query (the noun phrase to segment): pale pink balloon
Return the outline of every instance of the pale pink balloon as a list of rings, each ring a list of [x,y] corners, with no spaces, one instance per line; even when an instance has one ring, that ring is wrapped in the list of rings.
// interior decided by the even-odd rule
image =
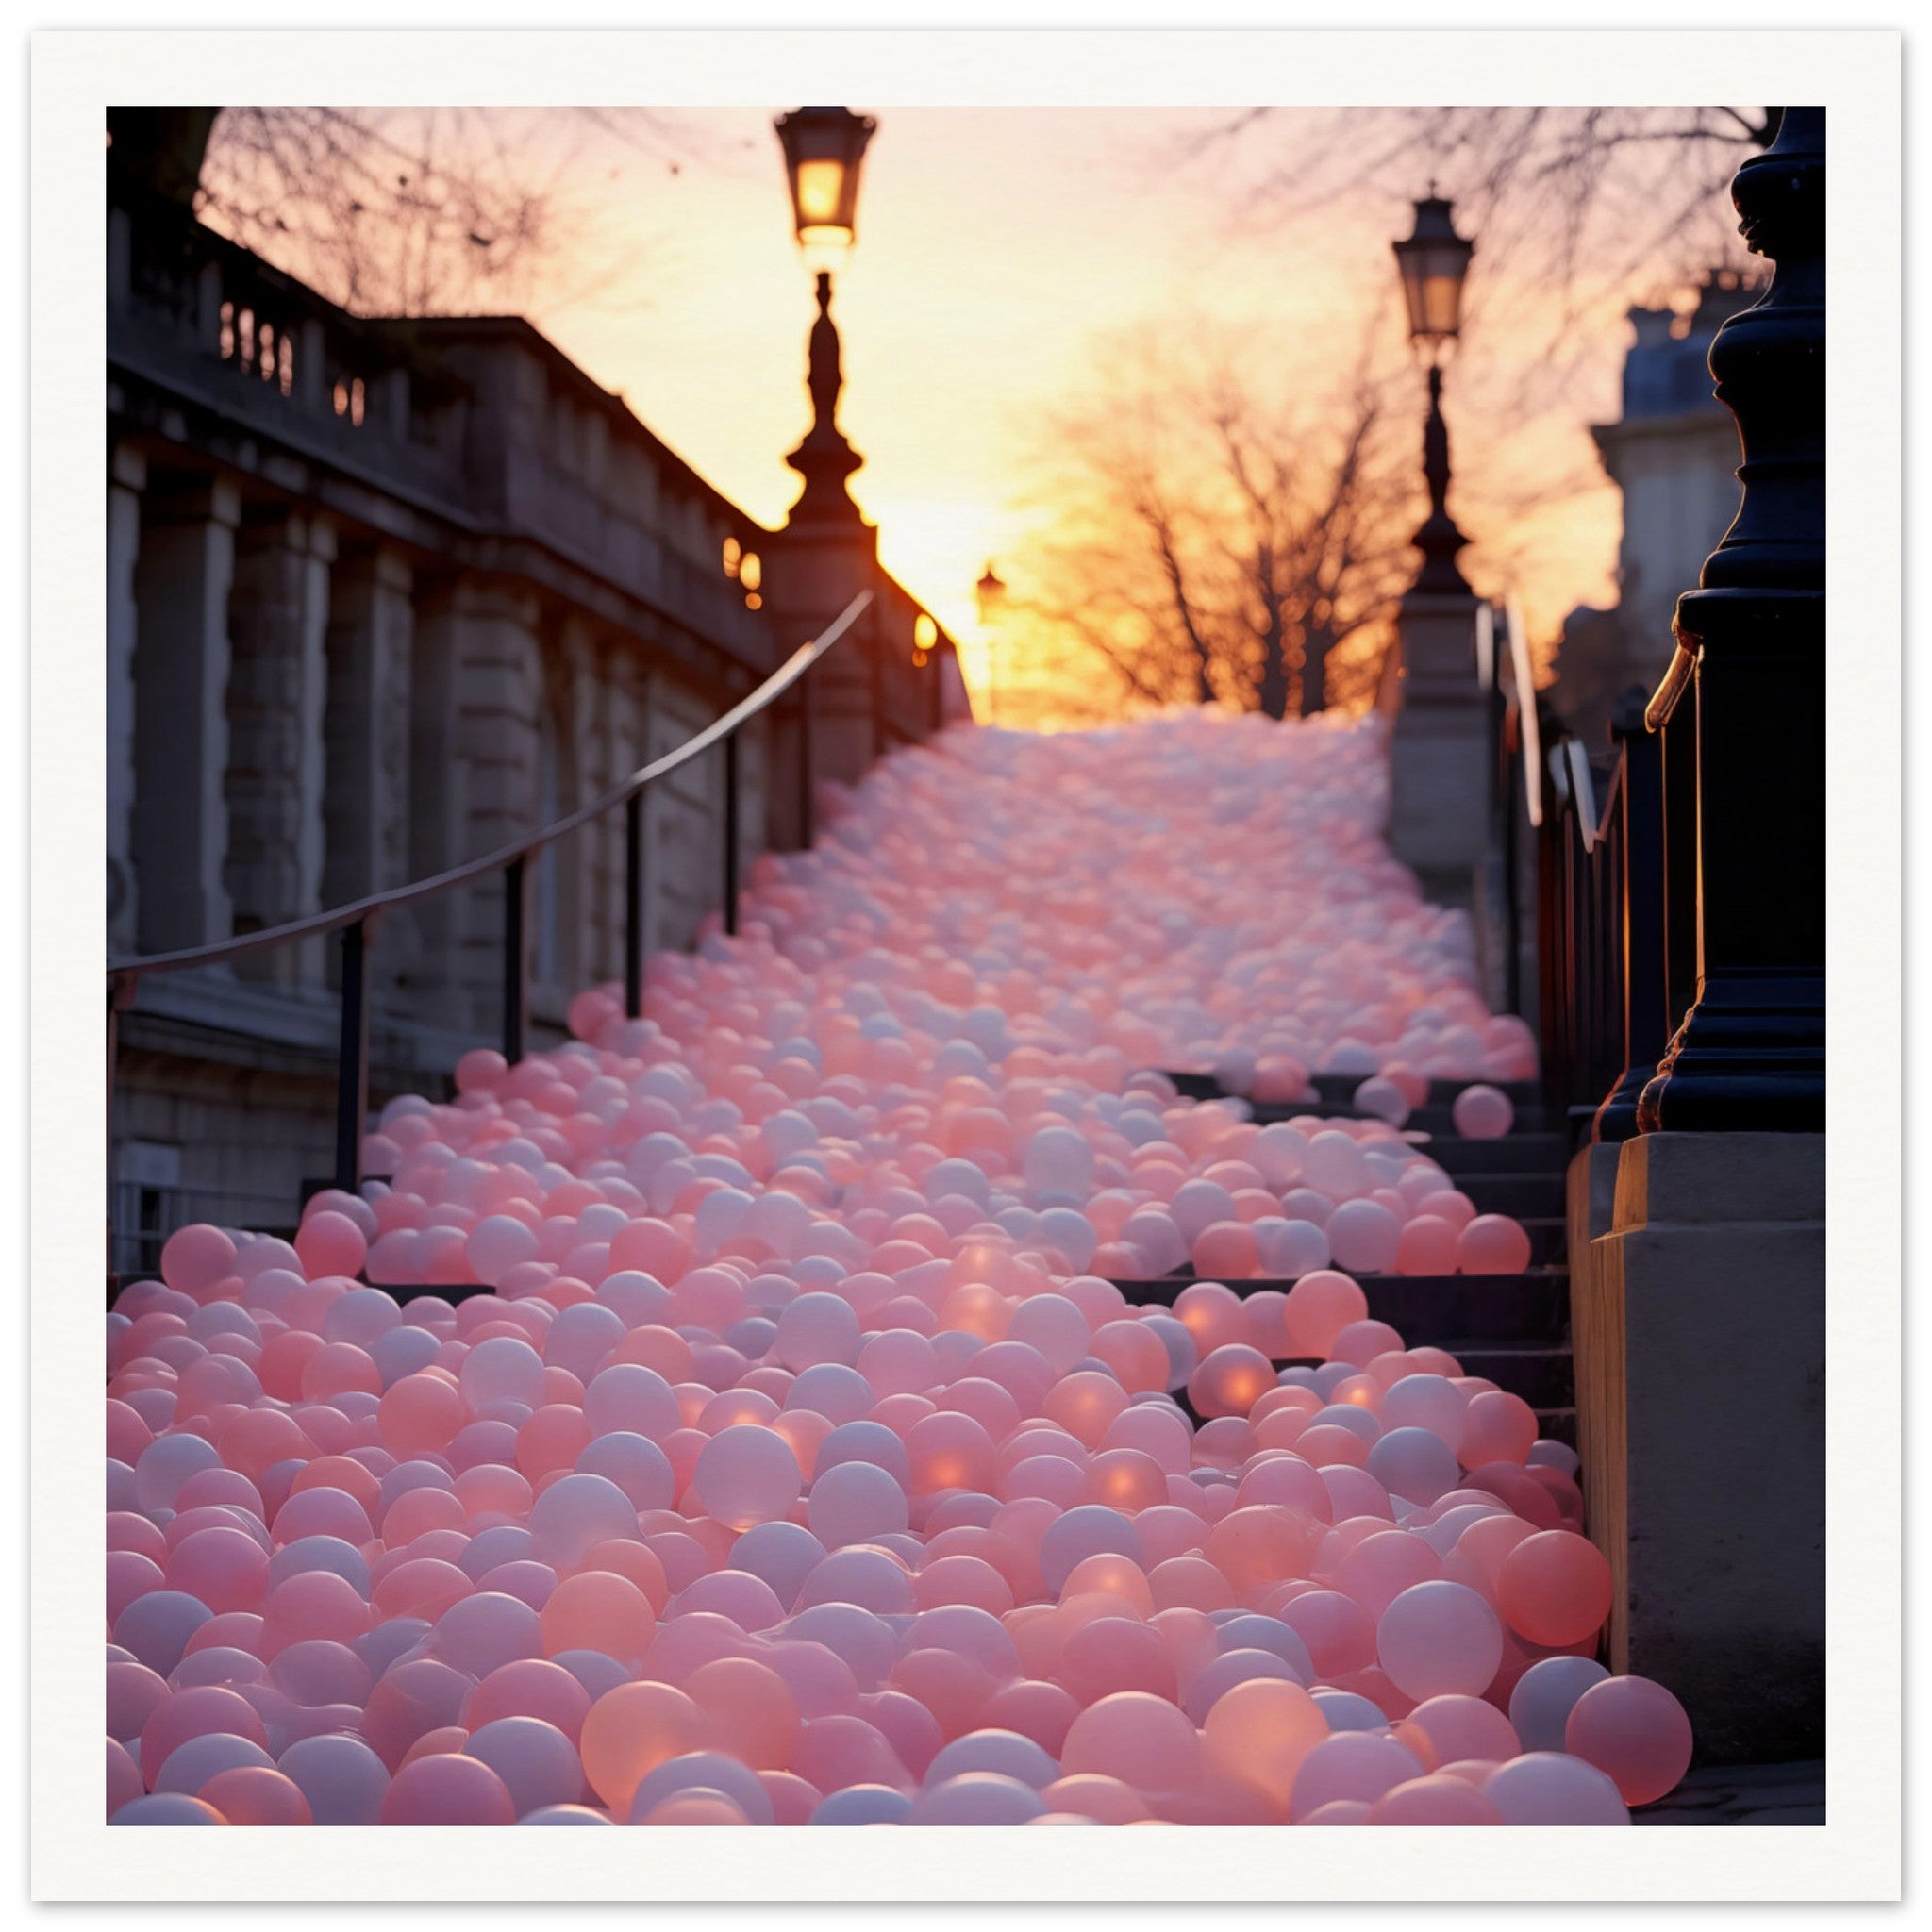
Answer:
[[[509,1790],[495,1772],[476,1758],[456,1754],[424,1756],[396,1773],[382,1799],[377,1821],[385,1824],[443,1825],[514,1824],[517,1814]]]
[[[1630,1813],[1612,1778],[1581,1758],[1562,1754],[1538,1752],[1524,1754],[1499,1766],[1479,1789],[1502,1814],[1506,1824],[1545,1825],[1628,1825]]]
[[[1607,1774],[1627,1805],[1641,1806],[1669,1795],[1689,1769],[1693,1748],[1691,1726],[1681,1703],[1665,1686],[1641,1676],[1613,1676],[1587,1687],[1571,1709],[1566,1724],[1564,1750]]]
[[[1610,1674],[1601,1663],[1583,1657],[1566,1656],[1539,1659],[1523,1673],[1510,1692],[1508,1715],[1525,1751],[1555,1752],[1564,1750],[1568,1717],[1577,1699],[1591,1686],[1604,1680]]]
[[[1367,1318],[1367,1296],[1351,1277],[1338,1271],[1323,1269],[1302,1275],[1288,1293],[1286,1314],[1289,1332],[1296,1353],[1327,1357],[1337,1337]]]
[[[1479,1790],[1461,1778],[1434,1774],[1395,1786],[1374,1802],[1364,1822],[1372,1825],[1445,1826],[1504,1824],[1502,1811]]]
[[[1060,1759],[1063,1774],[1110,1774],[1125,1764],[1157,1767],[1165,1785],[1184,1785],[1196,1774],[1200,1762],[1199,1740],[1193,1726],[1172,1703],[1145,1691],[1127,1691],[1106,1696],[1085,1709],[1070,1727]]]
[[[1491,1703],[1477,1695],[1450,1693],[1438,1695],[1419,1704],[1396,1727],[1394,1735],[1432,1769],[1471,1758],[1503,1761],[1519,1754],[1522,1747],[1510,1720]]]
[[[1540,1532],[1522,1541],[1504,1557],[1496,1577],[1496,1605],[1511,1629],[1530,1642],[1545,1648],[1567,1648],[1595,1637],[1611,1608],[1613,1579],[1608,1562],[1591,1541],[1566,1530]]]
[[[1419,1213],[1403,1224],[1397,1245],[1393,1272],[1405,1275],[1442,1275],[1457,1273],[1458,1230],[1449,1220],[1431,1213]]]
[[[1472,1395],[1465,1412],[1464,1430],[1457,1452],[1465,1469],[1473,1470],[1496,1462],[1522,1465],[1537,1439],[1538,1423],[1535,1411],[1520,1397],[1507,1391],[1486,1390]]]
[[[1188,1384],[1189,1397],[1197,1413],[1205,1417],[1244,1416],[1263,1392],[1274,1386],[1274,1370],[1265,1356],[1242,1341],[1216,1348],[1197,1368]]]
[[[1464,1138],[1481,1140],[1499,1138],[1510,1132],[1514,1118],[1513,1106],[1507,1094],[1492,1086],[1475,1084],[1463,1088],[1452,1105],[1452,1117],[1456,1132]]]
[[[1425,1775],[1425,1769],[1410,1751],[1386,1735],[1366,1731],[1342,1731],[1316,1742],[1302,1760],[1292,1781],[1289,1814],[1291,1823],[1305,1823],[1323,1807],[1342,1800],[1372,1805],[1395,1787]]]
[[[1480,1695],[1493,1680],[1503,1657],[1503,1630],[1495,1612],[1476,1591],[1446,1579],[1416,1583],[1393,1598],[1376,1623],[1377,1659],[1381,1669],[1404,1694],[1422,1702],[1447,1693]]]
[[[1496,1214],[1478,1214],[1464,1226],[1457,1237],[1457,1272],[1467,1274],[1520,1274],[1530,1266],[1531,1245],[1527,1234],[1513,1217]]]
[[[795,1456],[782,1436],[763,1426],[745,1424],[726,1428],[708,1441],[698,1457],[691,1493],[709,1517],[730,1528],[741,1531],[788,1514],[799,1496],[802,1479]]]
[[[1357,1199],[1342,1202],[1329,1218],[1325,1231],[1336,1268],[1354,1274],[1392,1273],[1396,1271],[1404,1224],[1389,1208],[1374,1200]]]

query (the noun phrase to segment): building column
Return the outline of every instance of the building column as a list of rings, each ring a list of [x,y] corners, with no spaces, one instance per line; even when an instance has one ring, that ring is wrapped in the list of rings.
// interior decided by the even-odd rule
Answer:
[[[225,790],[230,817],[225,873],[238,933],[265,928],[320,910],[324,903],[326,654],[330,567],[335,556],[334,527],[324,518],[281,513],[243,526],[238,540],[229,622],[232,655],[227,707],[231,741]],[[324,950],[317,942],[267,952],[238,962],[238,973],[284,986],[317,982]]]
[[[647,761],[648,718],[645,645],[632,634],[615,638],[604,659],[606,696],[601,718],[607,785],[628,777]],[[610,934],[605,956],[610,973],[621,975],[625,953],[625,932],[627,845],[625,812],[611,812],[603,833],[604,862],[596,897]],[[653,793],[647,790],[641,799],[640,843],[643,874],[641,945],[648,954],[651,903],[656,882],[648,863]]]
[[[229,734],[226,703],[229,670],[228,605],[241,500],[233,485],[220,479],[173,479],[153,481],[143,502],[133,592],[142,621],[134,655],[134,745],[138,810],[133,814],[130,841],[139,890],[137,929],[141,951],[155,952],[203,944],[230,936],[232,912],[224,873],[228,814],[225,787]]]
[[[463,576],[437,585],[418,603],[411,695],[410,875],[421,877],[481,854],[535,828],[542,675],[539,606],[535,595],[490,579]],[[493,1035],[502,1018],[504,882],[498,877],[416,908],[416,952],[408,972],[438,1007],[435,1016]]]
[[[145,458],[125,442],[110,452],[107,524],[107,925],[109,955],[125,955],[136,950],[139,914],[132,840],[135,802],[135,658],[139,625],[136,574],[141,545],[141,494],[146,481]]]
[[[414,620],[411,568],[404,555],[391,545],[375,544],[352,549],[338,559],[331,578],[326,640],[324,813],[325,835],[322,903],[331,907],[402,885],[410,877],[410,694]]]

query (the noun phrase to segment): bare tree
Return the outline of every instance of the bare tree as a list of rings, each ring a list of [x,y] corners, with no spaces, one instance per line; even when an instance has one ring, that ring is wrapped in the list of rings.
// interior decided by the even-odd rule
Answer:
[[[1279,716],[1360,700],[1371,691],[1395,602],[1409,575],[1408,531],[1416,506],[1412,425],[1391,407],[1391,384],[1363,365],[1327,391],[1282,397],[1227,354],[1208,350],[1194,370],[1167,342],[1143,339],[1102,360],[1091,392],[1073,402],[1050,423],[1043,478],[1057,508],[1052,532],[1015,564],[1026,590],[1004,621],[1027,636],[1029,655],[1057,661],[1073,676],[1079,708],[1091,706],[1095,672],[1109,679],[1116,708],[1131,710],[1177,702],[1215,702]]]
[[[1527,402],[1563,391],[1585,317],[1679,294],[1710,268],[1746,265],[1726,191],[1740,162],[1775,139],[1780,108],[1691,105],[1677,107],[1430,107],[1319,109],[1250,108],[1213,123],[1185,140],[1182,158],[1239,177],[1241,225],[1278,228],[1345,207],[1392,234],[1404,202],[1433,183],[1456,200],[1459,226],[1478,237],[1482,273],[1471,280],[1472,325],[1481,327],[1486,306],[1515,325],[1531,311],[1541,353],[1518,357]]]
[[[109,137],[120,163],[144,175],[158,192],[190,202],[203,220],[358,313],[405,315],[518,310],[532,306],[540,291],[551,310],[599,292],[628,266],[630,251],[600,245],[591,206],[577,191],[600,155],[621,147],[628,167],[643,160],[675,175],[684,162],[683,143],[648,109],[349,108],[322,106],[230,106],[218,108],[109,109]],[[565,263],[597,264],[575,285],[558,277]]]

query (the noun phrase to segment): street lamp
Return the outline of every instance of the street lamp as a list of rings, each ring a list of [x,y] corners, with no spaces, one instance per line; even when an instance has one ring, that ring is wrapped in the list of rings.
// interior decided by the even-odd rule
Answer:
[[[1442,360],[1447,348],[1459,335],[1463,287],[1474,243],[1455,232],[1451,202],[1435,194],[1432,184],[1430,195],[1414,204],[1414,228],[1410,236],[1392,244],[1402,280],[1411,339],[1426,352],[1429,404],[1424,444],[1424,466],[1431,510],[1413,539],[1424,558],[1412,591],[1426,594],[1471,594],[1456,558],[1467,541],[1447,512],[1446,496],[1450,475],[1447,429],[1441,409]]]
[[[842,107],[804,107],[778,118],[774,125],[785,159],[797,240],[814,275],[818,314],[808,339],[808,388],[813,404],[813,423],[803,442],[786,460],[806,481],[790,521],[858,522],[858,512],[846,489],[846,480],[863,462],[835,424],[841,378],[839,339],[830,316],[833,265],[842,261],[856,236],[856,209],[863,152],[877,124]]]
[[[983,575],[974,585],[976,614],[986,654],[988,679],[988,711],[990,721],[996,721],[997,694],[995,623],[1004,607],[1008,587],[996,575],[992,561],[989,559]]]
[[[786,160],[798,241],[807,250],[829,250],[835,262],[855,240],[857,197],[863,153],[877,123],[841,107],[808,107],[780,117],[774,125]]]

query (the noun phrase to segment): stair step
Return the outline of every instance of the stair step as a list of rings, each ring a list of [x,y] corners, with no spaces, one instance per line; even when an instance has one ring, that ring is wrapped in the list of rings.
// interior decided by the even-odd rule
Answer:
[[[1567,1166],[1568,1151],[1565,1136],[1552,1131],[1516,1132],[1495,1139],[1474,1140],[1450,1135],[1432,1139],[1422,1150],[1454,1177],[1506,1174],[1552,1174],[1562,1177]]]
[[[1566,1208],[1566,1182],[1561,1174],[1507,1174],[1456,1175],[1457,1188],[1474,1204],[1479,1213],[1510,1215],[1520,1220],[1529,1218],[1562,1218]]]
[[[1574,1449],[1577,1445],[1576,1409],[1572,1406],[1554,1408],[1541,1408],[1537,1410],[1540,1437],[1560,1441]]]
[[[1575,1396],[1573,1357],[1567,1345],[1498,1347],[1484,1343],[1451,1349],[1467,1374],[1485,1377],[1537,1409],[1574,1407]]]
[[[1492,1343],[1529,1342],[1560,1343],[1569,1329],[1569,1285],[1567,1270],[1552,1268],[1514,1275],[1357,1276],[1367,1298],[1371,1319],[1387,1322],[1411,1345],[1487,1347]],[[1133,1306],[1172,1306],[1181,1291],[1198,1278],[1190,1273],[1150,1279],[1115,1281],[1126,1300]],[[1228,1285],[1242,1297],[1264,1291],[1286,1292],[1294,1285],[1290,1279],[1251,1279]]]

